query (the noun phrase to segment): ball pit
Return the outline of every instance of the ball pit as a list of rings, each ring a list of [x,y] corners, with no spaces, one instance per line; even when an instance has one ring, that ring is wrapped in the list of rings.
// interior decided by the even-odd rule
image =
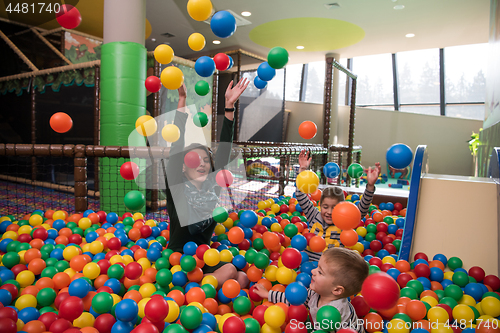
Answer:
[[[308,313],[304,303],[314,264],[310,262],[305,249],[321,252],[326,246],[325,240],[310,232],[305,218],[297,208],[296,198],[281,197],[256,203],[255,210],[229,212],[220,206],[214,214],[218,222],[211,245],[184,244],[183,254],[166,249],[169,238],[168,223],[149,220],[139,213],[120,216],[114,213],[87,211],[83,214],[69,214],[63,211],[36,211],[17,220],[12,216],[0,218],[0,258],[0,332],[115,332],[213,332],[228,333],[247,332],[295,332],[289,322],[294,319],[307,323]],[[403,207],[399,204],[386,203],[377,207],[372,204],[367,215],[345,229],[357,235],[357,243],[350,247],[364,255],[371,274],[365,282],[361,294],[350,299],[359,318],[364,320],[366,332],[404,332],[389,326],[400,323],[412,326],[406,332],[424,333],[445,332],[447,323],[455,325],[452,331],[492,333],[500,315],[500,280],[477,266],[465,270],[461,259],[437,254],[433,257],[418,252],[411,262],[397,259],[404,224]],[[235,280],[219,281],[213,276],[203,276],[202,266],[216,266],[221,260],[231,262],[246,273],[252,283],[247,290]],[[283,291],[292,305],[270,304],[255,294],[253,283],[261,283],[269,289]],[[323,307],[317,318],[340,320],[335,308]],[[347,195],[348,205],[356,205],[360,197]],[[311,195],[312,204],[317,205],[317,196]],[[375,281],[382,275],[383,282]]]

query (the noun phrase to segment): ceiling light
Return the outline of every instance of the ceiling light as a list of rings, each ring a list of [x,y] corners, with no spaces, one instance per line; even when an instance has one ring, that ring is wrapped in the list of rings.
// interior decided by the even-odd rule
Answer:
[[[409,33],[405,35],[405,37],[410,38],[414,37],[416,35],[412,33]]]
[[[219,40],[213,40],[213,44],[217,44],[215,45],[221,44],[221,41]]]
[[[403,5],[397,5],[393,7],[395,10],[401,10],[405,8],[405,6]]]
[[[156,41],[156,38],[151,38],[151,41],[154,42]]]
[[[304,49],[304,46],[297,46],[296,48],[300,50]]]
[[[246,17],[251,16],[251,12],[247,11],[243,11],[242,13],[241,11],[241,15]]]

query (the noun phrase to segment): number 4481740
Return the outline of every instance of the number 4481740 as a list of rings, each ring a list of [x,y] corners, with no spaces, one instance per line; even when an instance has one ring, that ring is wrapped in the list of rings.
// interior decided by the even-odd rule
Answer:
[[[30,3],[32,4],[24,3],[19,3],[15,4],[11,2],[6,6],[6,12],[11,13],[25,13],[23,14],[31,13],[36,14],[36,13],[40,14],[46,12],[50,13],[54,12],[55,13],[59,12],[60,8],[60,3]]]

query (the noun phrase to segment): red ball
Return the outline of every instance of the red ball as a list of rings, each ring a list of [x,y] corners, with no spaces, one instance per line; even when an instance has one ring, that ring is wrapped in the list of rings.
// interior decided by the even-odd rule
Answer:
[[[238,244],[238,248],[241,250],[245,250],[245,251],[249,249],[250,247],[250,243],[248,239],[244,239],[243,241]]]
[[[419,259],[425,259],[423,260],[428,261],[428,257],[425,253],[419,252],[414,255],[414,261],[415,261]]]
[[[127,212],[122,215],[122,220],[126,218],[127,217],[133,217],[133,214],[129,212]]]
[[[217,70],[222,71],[226,70],[229,66],[230,64],[230,60],[228,56],[224,53],[217,53],[213,58],[213,60],[215,63]]]
[[[146,79],[145,84],[145,86],[147,90],[153,93],[154,93],[158,92],[161,88],[161,79],[155,76],[150,76]]]
[[[253,302],[258,302],[262,300],[262,298],[258,295],[255,293],[256,287],[254,286],[252,286],[249,290],[248,294],[251,300],[255,301]]]
[[[376,226],[377,233],[378,232],[382,232],[387,233],[388,229],[388,224],[384,222],[379,222]]]
[[[380,267],[381,271],[386,272],[390,269],[395,267],[390,263],[384,263],[383,265],[382,263],[381,269]]]
[[[103,274],[107,274],[107,271],[108,269],[111,265],[110,261],[106,259],[102,259],[97,262],[97,263],[100,268],[100,273]]]
[[[391,243],[389,243],[385,245],[384,248],[386,250],[390,253],[388,254],[396,254],[397,250],[396,246]]]
[[[167,317],[169,308],[167,301],[162,297],[156,297],[150,299],[146,304],[144,311],[147,318],[153,322],[163,321]]]
[[[138,165],[135,163],[130,161],[122,164],[120,168],[120,175],[126,180],[132,180],[136,178],[139,174],[140,170]]]
[[[382,241],[383,238],[387,236],[387,233],[382,231],[381,232],[377,232],[376,235],[376,239],[380,241]]]
[[[374,240],[370,242],[370,248],[372,251],[377,252],[381,250],[382,248],[382,243],[378,240]]]
[[[152,228],[148,225],[143,225],[140,229],[140,231],[142,238],[146,238],[150,236],[152,233]]]
[[[165,326],[165,322],[164,321],[152,322],[146,317],[144,317],[141,322],[141,324],[146,323],[153,324],[158,330],[158,332],[163,332]]]
[[[46,328],[50,328],[51,324],[58,319],[59,319],[59,317],[56,313],[52,312],[47,312],[43,314],[37,319],[40,321],[44,324]]]
[[[403,235],[404,229],[401,228],[397,230],[395,234],[396,237],[402,237]]]
[[[210,246],[206,244],[202,244],[198,246],[196,250],[196,256],[199,258],[203,258],[204,253],[209,249],[210,249]]]
[[[403,205],[402,204],[398,202],[399,203],[394,203],[394,209],[399,211],[403,209]]]
[[[368,314],[370,310],[370,308],[366,302],[365,301],[363,296],[359,295],[351,299],[351,303],[353,306],[355,310],[358,317],[359,318],[361,318]]]
[[[310,239],[316,236],[314,233],[306,233],[302,235],[306,238],[306,239],[309,244]]]
[[[84,311],[84,307],[82,299],[78,297],[74,296],[70,296],[63,301],[62,301],[59,307],[59,316],[70,321],[77,319]]]
[[[12,319],[6,318],[1,318],[0,321],[0,332],[5,333],[15,333],[17,332],[17,328],[16,324]]]
[[[384,245],[389,244],[393,242],[393,238],[390,236],[385,236],[382,240],[382,244]]]
[[[110,287],[106,286],[103,286],[98,289],[97,289],[96,293],[104,292],[112,294],[113,293],[114,293],[112,289]]]
[[[142,267],[139,263],[135,262],[130,262],[130,263],[126,265],[124,274],[128,279],[133,280],[140,278],[142,274]]]
[[[402,273],[398,276],[397,281],[397,282],[401,288],[404,288],[408,282],[409,281],[413,279],[414,278],[410,275],[406,273]]]
[[[100,211],[96,213],[99,217],[100,219],[100,223],[102,223],[106,221],[107,213],[104,211]]]
[[[201,158],[199,154],[194,151],[189,151],[191,152],[186,153],[184,157],[184,164],[189,168],[197,168],[201,163]]]
[[[26,266],[26,265],[21,264],[17,264],[11,268],[12,273],[17,277],[18,274],[23,271],[28,270]]]
[[[10,307],[4,307],[0,309],[0,319],[4,318],[8,318],[14,321],[15,323],[16,321],[17,323],[18,317],[17,311]]]
[[[484,279],[483,283],[491,287],[493,291],[500,289],[500,280],[497,276],[493,275],[487,275]]]
[[[244,322],[240,317],[233,316],[226,319],[223,325],[222,332],[225,333],[240,333],[245,331],[246,326]]]
[[[219,186],[226,188],[230,186],[233,182],[234,178],[232,173],[231,172],[231,171],[223,169],[218,172],[216,176],[216,181]]]
[[[40,239],[44,241],[48,238],[48,231],[44,228],[38,228],[33,231],[33,238],[36,239]]]
[[[55,132],[60,133],[65,133],[69,131],[72,127],[73,126],[73,122],[71,118],[68,114],[62,112],[58,112],[54,114],[50,118],[49,122],[50,126]]]
[[[288,317],[290,320],[294,319],[299,322],[305,322],[307,319],[308,315],[308,311],[305,305],[301,303],[301,305],[294,306],[296,305],[290,305],[288,309]]]
[[[482,282],[485,277],[485,272],[481,267],[477,266],[474,266],[470,268],[468,272],[469,276],[473,277],[477,282]]]
[[[414,273],[415,273],[417,277],[423,277],[428,278],[430,275],[430,270],[429,266],[426,265],[422,263],[423,264],[419,264],[414,267]]]
[[[152,323],[147,322],[143,322],[145,323],[142,323],[132,330],[131,333],[159,333],[159,331],[157,327]]]
[[[370,249],[367,249],[363,251],[362,256],[364,257],[368,255],[374,256],[375,254],[375,252],[374,251]]]
[[[449,305],[445,304],[437,304],[437,306],[442,308],[446,310],[450,319],[453,318],[452,309]]]
[[[17,240],[22,243],[27,243],[31,242],[32,238],[29,234],[23,234],[19,235]]]
[[[284,266],[290,269],[295,269],[299,267],[302,261],[302,257],[300,251],[294,248],[286,248],[281,255],[281,260]]]
[[[289,209],[288,205],[284,204],[280,206],[280,212],[283,213],[288,213]]]
[[[74,29],[79,26],[82,20],[81,14],[77,8],[71,5],[67,4],[61,5],[59,10],[56,14],[56,19],[59,24],[64,28],[69,29]]]
[[[288,323],[285,328],[285,333],[306,333],[308,332],[306,326],[303,322],[296,321],[295,323]]]
[[[112,326],[116,323],[116,319],[110,314],[106,313],[107,314],[102,314],[97,317],[94,323],[94,327],[101,333],[111,333]]]
[[[9,291],[11,294],[13,300],[16,299],[19,293],[18,289],[15,285],[8,283],[1,286],[0,289],[4,289]]]
[[[110,239],[109,239],[107,243],[107,247],[112,250],[119,250],[121,247],[121,242],[118,237],[114,237]]]
[[[255,308],[252,314],[253,318],[257,320],[261,326],[265,324],[264,314],[268,306],[264,305],[260,305],[256,307]]]
[[[366,303],[372,308],[376,310],[387,310],[395,306],[400,296],[400,288],[394,279],[386,273],[375,273],[368,276],[363,283],[361,293],[363,296]]]
[[[370,265],[374,265],[380,268],[381,267],[383,263],[381,259],[377,257],[374,257],[370,259],[369,262]]]
[[[50,332],[55,333],[62,333],[71,328],[72,328],[72,323],[69,321],[65,319],[61,318],[59,318],[52,323],[49,329]]]

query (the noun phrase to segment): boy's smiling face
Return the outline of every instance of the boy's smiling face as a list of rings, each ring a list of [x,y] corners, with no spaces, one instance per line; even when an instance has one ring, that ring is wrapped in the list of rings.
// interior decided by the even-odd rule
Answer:
[[[332,268],[327,265],[325,261],[324,257],[321,257],[318,263],[318,267],[312,270],[312,277],[311,282],[309,287],[314,291],[321,296],[331,296],[334,288],[335,277],[332,273]]]
[[[328,198],[324,198],[320,205],[321,209],[321,216],[324,222],[328,224],[333,224],[331,216],[332,216],[332,211],[334,207],[339,203],[338,199],[334,198],[330,198],[326,197]]]

